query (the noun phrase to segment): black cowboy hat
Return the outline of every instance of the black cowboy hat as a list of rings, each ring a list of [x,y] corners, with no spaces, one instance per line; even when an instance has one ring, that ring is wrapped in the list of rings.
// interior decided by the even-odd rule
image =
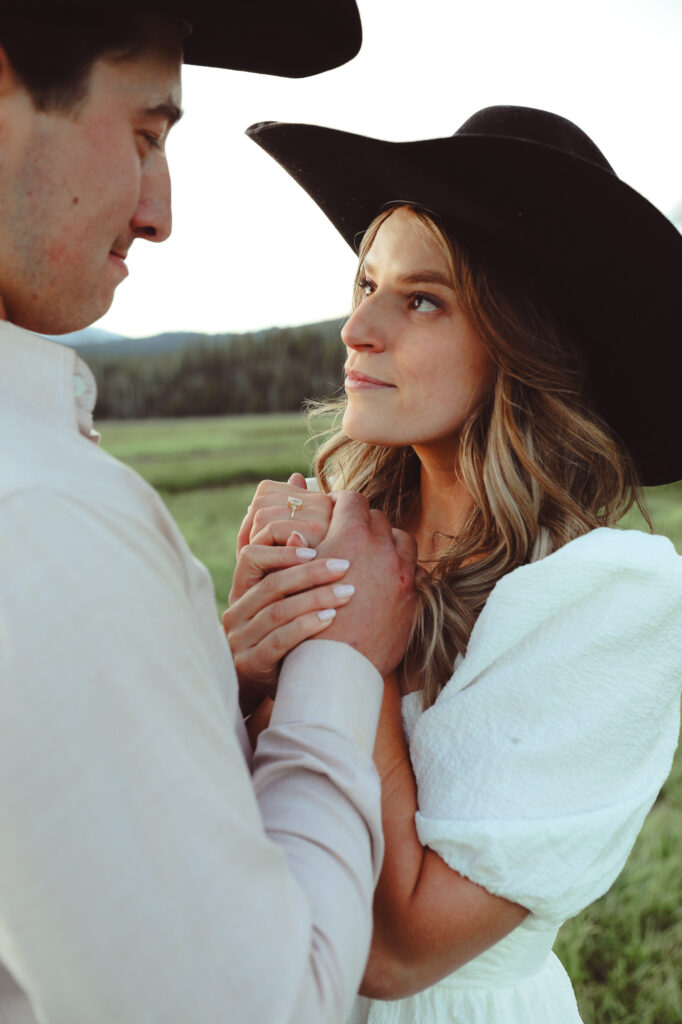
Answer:
[[[308,76],[334,68],[348,61],[358,53],[362,39],[361,24],[355,0],[151,0],[148,6],[172,11],[185,19],[192,27],[192,33],[185,42],[185,63],[270,74],[296,78]]]
[[[663,484],[682,478],[682,235],[653,205],[619,179],[597,146],[575,124],[553,113],[523,107],[495,106],[476,112],[450,138],[394,143],[311,125],[264,123],[252,126],[246,133],[284,167],[311,196],[353,249],[377,213],[394,204],[411,203],[435,213],[453,237],[461,227],[525,265],[559,316],[573,329],[587,356],[595,406],[632,453],[645,485]]]
[[[298,78],[313,75],[336,67],[350,60],[360,49],[362,38],[361,23],[355,0],[118,0],[126,8],[164,11],[181,17],[193,29],[185,41],[185,63]],[[39,16],[41,10],[63,10],[76,15],[83,9],[95,13],[101,8],[102,0],[23,0],[22,11],[27,9]],[[5,10],[11,11],[18,6],[17,0],[0,0],[0,21]]]

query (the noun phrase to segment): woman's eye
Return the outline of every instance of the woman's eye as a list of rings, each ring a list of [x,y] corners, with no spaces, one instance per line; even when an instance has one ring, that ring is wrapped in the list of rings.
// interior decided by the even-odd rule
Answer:
[[[360,291],[363,298],[370,297],[374,290],[374,285],[366,279],[363,279],[358,282],[358,287]]]
[[[434,298],[420,293],[416,293],[410,297],[410,308],[416,311],[421,312],[428,313],[436,311],[441,308],[441,303]]]

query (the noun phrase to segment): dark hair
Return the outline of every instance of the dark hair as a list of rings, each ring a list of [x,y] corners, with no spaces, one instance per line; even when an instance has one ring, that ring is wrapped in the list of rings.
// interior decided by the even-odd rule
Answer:
[[[97,3],[46,4],[37,0],[28,0],[11,6],[0,1],[0,41],[14,70],[30,94],[37,110],[57,110],[69,114],[86,97],[92,65],[102,57],[119,60],[131,59],[148,47],[161,48],[167,33],[159,32],[159,25],[167,16],[150,11]],[[177,17],[176,21],[184,36],[186,25]]]

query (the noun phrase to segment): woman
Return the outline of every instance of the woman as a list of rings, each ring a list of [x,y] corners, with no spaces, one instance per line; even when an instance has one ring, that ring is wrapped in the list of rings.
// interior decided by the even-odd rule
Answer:
[[[375,934],[355,1021],[490,1024],[576,1024],[580,1019],[569,980],[551,950],[559,925],[606,891],[621,869],[671,764],[678,734],[682,655],[682,561],[667,539],[613,528],[633,502],[642,503],[638,487],[682,477],[676,395],[682,368],[682,239],[662,215],[618,179],[598,149],[574,124],[547,112],[500,106],[476,113],[451,139],[397,145],[303,125],[262,125],[250,133],[308,190],[350,244],[363,228],[353,312],[342,333],[347,352],[343,428],[317,454],[316,473],[320,490],[356,488],[417,539],[423,599],[399,680],[388,679],[375,757],[382,778],[386,857],[375,900]],[[294,477],[287,485],[262,484],[240,534],[242,548],[226,627],[247,688],[263,667],[262,683],[274,684],[277,652],[323,628],[312,609],[351,600],[329,589],[288,596],[284,582],[275,628],[264,614],[274,582],[247,587],[283,554],[263,555],[263,541],[301,545],[324,534],[331,502]],[[268,713],[264,705],[254,718],[254,736]]]

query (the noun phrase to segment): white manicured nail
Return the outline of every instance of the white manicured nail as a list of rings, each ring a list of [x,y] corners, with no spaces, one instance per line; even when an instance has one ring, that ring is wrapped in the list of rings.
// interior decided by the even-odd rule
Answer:
[[[349,561],[345,559],[328,559],[326,564],[328,569],[333,572],[339,571],[343,571],[348,569],[350,565]]]
[[[352,596],[355,591],[354,585],[350,584],[340,584],[333,587],[333,591],[335,595],[340,598],[348,597]]]
[[[331,608],[318,612],[318,618],[323,621],[328,621],[334,618],[336,614],[336,610]]]
[[[316,557],[317,551],[314,549],[306,547],[298,548],[297,547],[296,552],[297,556],[301,559],[307,560],[312,559]]]
[[[306,548],[309,546],[306,538],[300,531],[294,530],[291,535],[294,538],[298,538],[301,546]]]

